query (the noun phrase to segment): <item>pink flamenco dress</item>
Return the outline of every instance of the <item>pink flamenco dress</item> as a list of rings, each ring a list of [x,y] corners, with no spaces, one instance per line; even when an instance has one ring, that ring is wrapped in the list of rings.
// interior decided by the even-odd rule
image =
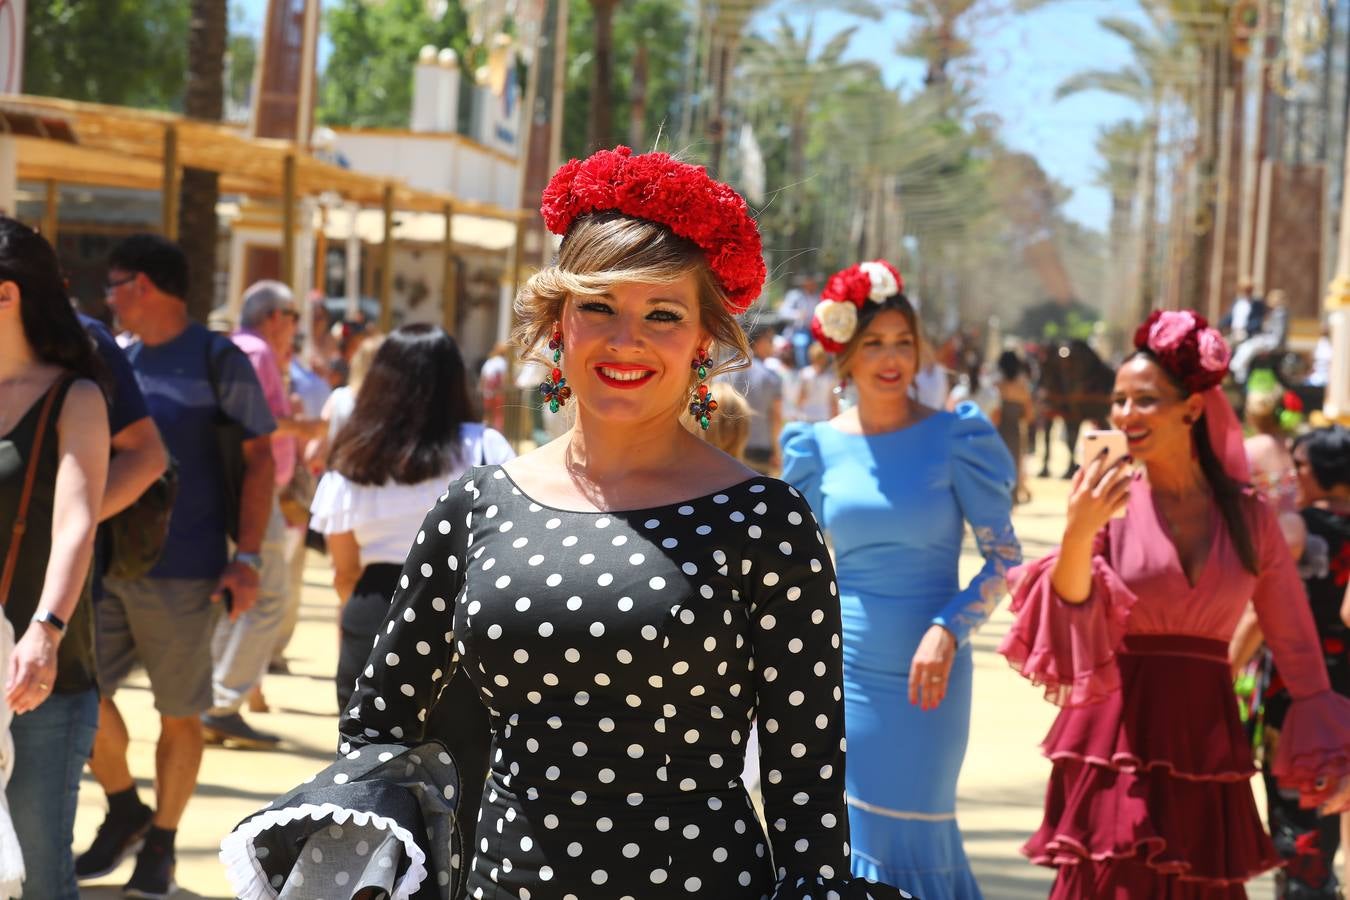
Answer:
[[[999,649],[1017,671],[1044,688],[1048,699],[1063,707],[1042,747],[1053,764],[1042,825],[1023,848],[1033,862],[1058,869],[1051,898],[1214,900],[1246,897],[1244,882],[1281,862],[1261,823],[1248,781],[1257,772],[1240,723],[1227,665],[1227,644],[1249,597],[1294,699],[1273,771],[1282,784],[1298,788],[1306,805],[1322,802],[1350,768],[1350,701],[1331,691],[1301,582],[1274,517],[1262,501],[1250,495],[1243,500],[1259,563],[1259,576],[1246,571],[1216,506],[1209,553],[1195,584],[1190,583],[1141,474],[1124,517],[1110,522],[1095,538],[1091,595],[1080,605],[1063,601],[1050,584],[1056,553],[1010,573],[1016,622]]]

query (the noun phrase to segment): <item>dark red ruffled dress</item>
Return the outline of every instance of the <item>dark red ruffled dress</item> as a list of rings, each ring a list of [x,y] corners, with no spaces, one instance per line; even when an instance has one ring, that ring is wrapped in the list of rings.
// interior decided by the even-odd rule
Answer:
[[[1295,698],[1274,768],[1283,783],[1298,787],[1308,804],[1319,802],[1350,768],[1350,701],[1330,691],[1300,578],[1272,514],[1256,496],[1247,498],[1248,516],[1260,561],[1260,577],[1246,572],[1216,508],[1211,550],[1195,585],[1190,584],[1144,482],[1132,493],[1127,516],[1111,522],[1097,537],[1092,592],[1086,603],[1070,605],[1055,594],[1050,582],[1055,554],[1012,572],[1014,623],[999,651],[1063,708],[1042,746],[1053,763],[1043,824],[1023,849],[1032,861],[1059,870],[1050,898],[1192,898],[1208,900],[1246,897],[1243,882],[1281,863],[1260,820],[1248,781],[1256,771],[1239,719],[1226,659],[1228,641],[1249,598]]]

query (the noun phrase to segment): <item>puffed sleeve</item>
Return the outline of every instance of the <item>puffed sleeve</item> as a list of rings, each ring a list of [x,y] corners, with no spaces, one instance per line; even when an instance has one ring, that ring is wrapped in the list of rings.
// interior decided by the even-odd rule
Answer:
[[[327,535],[353,531],[358,523],[360,517],[356,507],[356,495],[355,486],[339,472],[330,470],[321,477],[312,500],[310,510],[311,518],[309,527],[321,534]]]
[[[780,437],[782,463],[781,478],[803,495],[812,509],[823,513],[823,496],[821,492],[821,482],[823,470],[815,430],[815,423],[795,422],[784,425]]]
[[[1272,770],[1282,787],[1299,790],[1301,803],[1309,808],[1324,801],[1344,776],[1350,775],[1350,700],[1331,690],[1317,632],[1303,584],[1274,515],[1264,501],[1251,497],[1253,532],[1259,556],[1259,573],[1252,600],[1265,640],[1273,654],[1281,676],[1293,699],[1282,729]]]
[[[1016,619],[999,648],[1012,667],[1035,684],[1044,687],[1046,698],[1059,706],[1080,706],[1098,702],[1120,688],[1120,678],[1115,656],[1125,636],[1128,617],[1138,599],[1110,565],[1110,524],[1097,535],[1093,549],[1091,591],[1084,603],[1068,603],[1055,592],[1050,579],[1059,551],[1031,563],[1015,568],[1007,575],[1012,595],[1011,610]]]
[[[367,665],[358,680],[349,706],[340,718],[341,754],[370,743],[402,742],[420,739],[425,730],[428,714],[458,665],[453,628],[453,614],[456,598],[464,586],[473,497],[477,494],[471,472],[451,484],[427,514],[406,558],[382,633],[378,634]]]
[[[951,599],[933,621],[949,630],[961,645],[966,643],[972,633],[988,619],[1007,590],[1007,572],[1022,561],[1021,548],[1011,524],[1013,490],[1016,484],[1016,470],[1004,442],[974,403],[962,403],[957,406],[950,440],[951,480],[963,516],[970,526],[985,564],[968,585]]]
[[[798,491],[772,481],[756,510],[763,525],[754,526],[742,560],[742,593],[749,601],[759,732],[764,810],[776,868],[775,900],[794,900],[835,895],[849,898],[909,896],[889,887],[850,877],[848,824],[844,796],[845,735],[842,684],[841,617],[833,566],[817,522]]]

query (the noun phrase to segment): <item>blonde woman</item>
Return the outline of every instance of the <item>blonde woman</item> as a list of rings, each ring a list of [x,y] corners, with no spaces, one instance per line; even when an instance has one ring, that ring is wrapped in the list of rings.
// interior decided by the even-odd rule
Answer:
[[[749,347],[734,317],[758,296],[765,272],[758,232],[741,197],[697,168],[656,153],[637,157],[622,148],[563,166],[544,193],[544,222],[564,236],[557,262],[532,276],[516,300],[518,346],[549,345],[551,370],[539,390],[550,410],[575,407],[575,421],[562,437],[501,466],[478,467],[451,485],[417,531],[387,619],[340,728],[342,757],[314,783],[338,804],[373,795],[350,781],[370,758],[419,742],[440,690],[453,679],[466,678],[491,714],[492,752],[480,761],[460,760],[466,791],[482,792],[477,832],[465,848],[467,896],[478,898],[721,898],[892,897],[898,891],[849,879],[849,838],[843,798],[844,740],[838,609],[831,564],[806,503],[782,482],[758,475],[686,429],[685,417],[711,421],[707,379],[746,360]],[[767,833],[739,780],[749,722],[761,722]],[[297,833],[291,801],[282,801],[240,828],[243,835],[273,824],[295,841],[332,841],[325,824]],[[425,871],[453,879],[456,861],[449,847],[427,841]],[[245,871],[259,855],[237,838],[225,848],[235,874]],[[418,815],[408,839],[418,841],[435,822]],[[288,876],[269,852],[262,875]],[[390,885],[394,895],[414,894],[421,883]],[[307,852],[294,857],[301,868],[315,865]],[[235,891],[267,883],[256,874]],[[416,754],[424,769],[437,753]]]

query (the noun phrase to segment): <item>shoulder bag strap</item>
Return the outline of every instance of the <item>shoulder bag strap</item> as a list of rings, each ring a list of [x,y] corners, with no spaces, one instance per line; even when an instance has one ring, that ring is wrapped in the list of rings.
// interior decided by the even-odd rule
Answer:
[[[21,542],[26,530],[26,519],[48,422],[57,396],[72,378],[69,374],[61,376],[48,391],[43,403],[35,437],[31,449],[18,509],[3,570],[0,574],[0,608],[7,602],[17,562]]]

